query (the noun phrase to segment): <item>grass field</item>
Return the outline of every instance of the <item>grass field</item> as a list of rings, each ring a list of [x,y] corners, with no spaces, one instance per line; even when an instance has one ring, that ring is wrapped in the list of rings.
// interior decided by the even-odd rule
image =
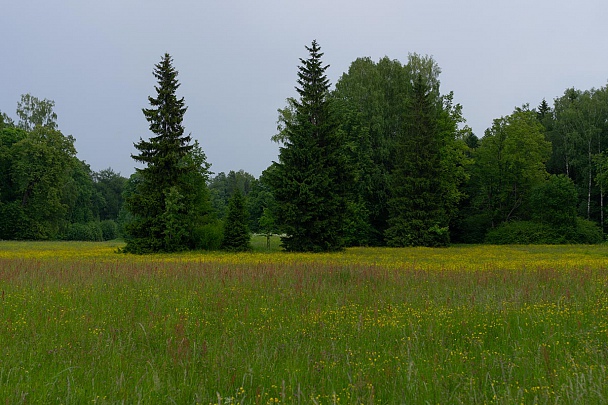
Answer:
[[[114,253],[121,243],[0,242],[0,398],[9,404],[24,403],[104,404],[117,403],[236,404],[313,403],[334,404],[419,403],[440,404],[502,404],[607,403],[608,395],[608,246],[459,246],[446,249],[398,249],[356,248],[333,254],[290,254],[278,252],[276,239],[269,253],[260,237],[252,254],[190,253],[175,255],[136,256]]]

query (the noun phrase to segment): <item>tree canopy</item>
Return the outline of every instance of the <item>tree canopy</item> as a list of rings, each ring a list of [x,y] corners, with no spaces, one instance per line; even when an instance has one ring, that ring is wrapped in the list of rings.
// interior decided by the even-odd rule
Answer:
[[[319,43],[313,41],[297,70],[296,97],[288,97],[284,108],[278,108],[277,132],[271,139],[280,144],[278,158],[258,178],[240,169],[211,176],[210,165],[200,144],[186,132],[183,123],[187,108],[183,97],[177,95],[180,86],[171,56],[166,53],[152,71],[158,83],[143,112],[152,136],[140,138],[132,157],[139,166],[128,180],[109,168],[96,172],[77,156],[74,137],[60,132],[54,101],[25,94],[18,100],[15,119],[0,111],[0,239],[60,239],[101,240],[122,236],[127,241],[126,251],[139,253],[228,248],[236,240],[245,249],[249,231],[282,235],[283,248],[289,251],[333,251],[349,246],[444,246],[450,243],[594,243],[603,239],[608,181],[608,86],[585,90],[569,88],[551,102],[544,97],[535,110],[527,104],[498,119],[479,137],[468,127],[453,93],[441,93],[440,69],[433,57],[411,53],[405,63],[385,57],[375,62],[367,57],[355,59],[332,90]]]

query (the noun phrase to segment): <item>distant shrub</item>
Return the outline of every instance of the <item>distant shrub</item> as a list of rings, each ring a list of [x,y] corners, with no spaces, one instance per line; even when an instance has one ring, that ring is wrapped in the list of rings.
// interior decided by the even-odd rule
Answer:
[[[223,238],[223,225],[221,221],[216,221],[205,225],[201,227],[196,230],[195,239],[197,242],[196,248],[206,250],[216,250],[220,249],[222,244]]]
[[[601,228],[594,222],[580,218],[577,218],[576,229],[576,239],[577,243],[586,244],[595,244],[604,242],[604,237]]]
[[[116,222],[112,220],[105,220],[100,222],[100,225],[102,233],[102,237],[104,241],[107,240],[112,240],[117,238],[119,234],[118,231],[118,226]]]
[[[492,244],[576,244],[590,244],[601,243],[603,240],[603,235],[601,230],[594,222],[585,220],[581,218],[576,218],[576,227],[568,226],[552,226],[548,224],[531,221],[516,221],[505,223],[494,229],[489,231],[485,239],[485,243]]]
[[[562,235],[554,228],[549,225],[530,221],[514,221],[501,224],[496,228],[489,231],[485,238],[485,243],[492,244],[557,244],[568,243],[563,234]]]
[[[75,223],[70,225],[65,235],[64,239],[74,241],[103,241],[103,235],[102,228],[99,222],[90,222],[85,224],[79,223]]]
[[[528,210],[532,221],[538,222],[563,229],[567,231],[576,227],[577,217],[577,195],[576,186],[570,178],[564,175],[551,175],[547,181],[534,189],[531,196]]]

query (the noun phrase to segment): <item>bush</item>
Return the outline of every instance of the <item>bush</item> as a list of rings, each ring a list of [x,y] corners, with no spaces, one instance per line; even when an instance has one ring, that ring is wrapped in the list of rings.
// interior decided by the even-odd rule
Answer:
[[[484,243],[493,244],[566,244],[573,243],[592,244],[601,243],[603,240],[603,235],[601,230],[594,222],[585,220],[581,218],[577,218],[576,223],[576,227],[559,227],[532,221],[515,221],[501,224],[500,226],[488,232]]]
[[[223,239],[223,225],[221,221],[217,220],[198,228],[195,232],[196,249],[211,250],[217,250],[221,247]]]
[[[501,224],[496,228],[489,231],[486,236],[485,243],[492,244],[557,244],[568,243],[565,235],[549,225],[530,221],[514,221]]]
[[[115,221],[111,220],[105,220],[100,222],[100,225],[102,233],[102,237],[104,241],[116,239],[118,236],[118,226]]]
[[[76,241],[103,241],[103,234],[101,226],[99,222],[90,222],[85,224],[79,223],[75,223],[70,225],[64,237],[65,240]]]
[[[577,243],[586,244],[595,244],[604,242],[604,237],[601,228],[594,222],[580,218],[577,218],[576,227],[576,239]]]

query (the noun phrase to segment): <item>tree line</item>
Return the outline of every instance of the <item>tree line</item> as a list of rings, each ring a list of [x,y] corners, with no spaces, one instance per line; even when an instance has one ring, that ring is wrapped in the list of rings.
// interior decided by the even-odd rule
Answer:
[[[386,57],[376,62],[368,58],[357,58],[332,88],[319,44],[314,40],[298,67],[295,98],[288,98],[286,106],[278,110],[278,132],[271,138],[280,145],[279,157],[257,178],[243,171],[213,174],[201,145],[186,134],[182,122],[187,109],[184,99],[176,96],[180,85],[171,55],[165,54],[154,68],[156,95],[148,98],[149,108],[142,109],[152,135],[135,143],[137,153],[131,157],[143,166],[127,179],[109,169],[96,173],[76,157],[73,137],[63,135],[57,128],[53,102],[24,94],[17,107],[17,123],[4,113],[0,113],[0,239],[107,239],[121,235],[127,243],[124,251],[139,253],[204,249],[248,250],[250,233],[281,234],[283,248],[290,251],[333,251],[349,246],[446,246],[453,243],[601,243],[605,226],[604,194],[608,184],[608,87],[583,91],[570,88],[551,105],[544,99],[535,109],[526,104],[495,120],[479,139],[466,124],[460,105],[453,102],[453,94],[440,92],[440,68],[432,57],[410,53],[406,64]]]
[[[54,102],[25,94],[17,104],[18,121],[13,121],[6,113],[0,113],[0,239],[46,240],[50,239],[105,240],[117,238],[119,232],[118,223],[123,204],[122,193],[128,181],[110,168],[94,173],[87,164],[77,158],[73,137],[64,135],[57,127],[57,117],[53,110]]]

